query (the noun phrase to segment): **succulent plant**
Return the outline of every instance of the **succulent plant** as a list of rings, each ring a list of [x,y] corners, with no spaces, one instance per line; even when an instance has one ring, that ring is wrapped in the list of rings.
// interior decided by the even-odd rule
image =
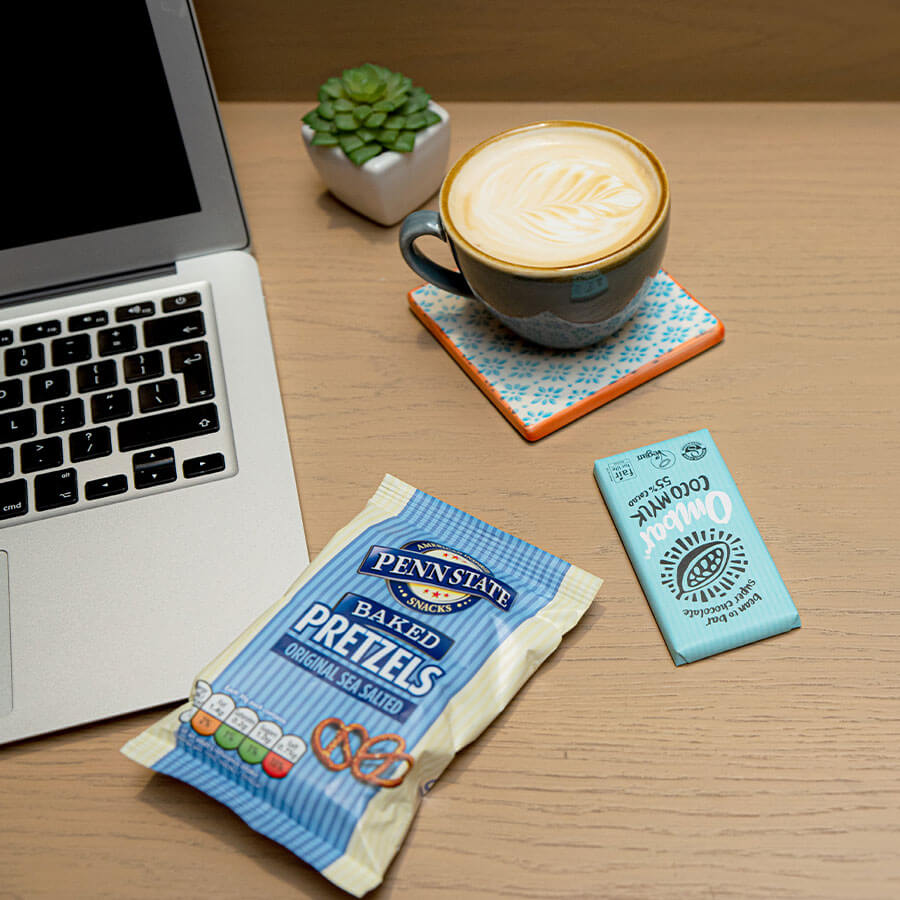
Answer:
[[[413,87],[411,79],[381,66],[367,63],[357,68],[345,70],[340,77],[329,78],[321,87],[318,95],[319,105],[301,119],[316,132],[310,143],[316,146],[339,146],[353,163],[360,165],[387,150],[405,152],[413,151],[417,132],[440,121],[440,116],[427,107],[431,96],[420,87]]]

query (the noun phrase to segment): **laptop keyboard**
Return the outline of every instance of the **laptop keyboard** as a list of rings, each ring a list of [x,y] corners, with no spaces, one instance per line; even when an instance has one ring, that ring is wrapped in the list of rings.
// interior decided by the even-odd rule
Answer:
[[[209,285],[196,285],[180,293],[166,292],[69,310],[63,314],[7,320],[0,329],[0,527],[180,488],[235,474],[236,466]]]

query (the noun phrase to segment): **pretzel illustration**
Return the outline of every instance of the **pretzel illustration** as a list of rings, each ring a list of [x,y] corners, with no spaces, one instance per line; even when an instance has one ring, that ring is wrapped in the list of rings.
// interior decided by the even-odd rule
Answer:
[[[402,783],[414,763],[414,757],[404,752],[406,748],[405,738],[392,733],[370,736],[366,728],[358,723],[346,724],[336,716],[321,721],[314,729],[310,743],[317,758],[329,771],[339,771],[349,768],[356,779],[378,787],[395,787]],[[384,774],[398,763],[407,763],[401,774],[390,778],[382,778]],[[382,742],[394,742],[396,749],[376,751],[372,749]],[[329,726],[337,729],[326,745],[322,743],[323,733]],[[354,752],[350,742],[351,734],[360,738],[360,746]],[[362,765],[373,762],[378,762],[373,768],[363,772]],[[340,758],[334,759],[335,751],[340,751]]]

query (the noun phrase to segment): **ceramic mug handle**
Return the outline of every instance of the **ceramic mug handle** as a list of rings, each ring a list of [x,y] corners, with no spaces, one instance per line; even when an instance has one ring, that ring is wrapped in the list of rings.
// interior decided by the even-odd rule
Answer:
[[[438,213],[432,210],[415,211],[408,215],[402,224],[399,236],[400,250],[406,262],[417,274],[439,288],[460,296],[474,298],[474,294],[462,274],[439,264],[430,259],[415,247],[415,241],[421,236],[434,236],[445,242],[449,243]]]

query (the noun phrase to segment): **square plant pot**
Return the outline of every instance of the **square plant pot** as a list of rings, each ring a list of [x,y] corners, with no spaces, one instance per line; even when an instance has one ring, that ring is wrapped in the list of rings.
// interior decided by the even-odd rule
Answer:
[[[386,151],[357,167],[338,147],[315,146],[311,144],[315,131],[306,124],[302,126],[303,140],[310,158],[330,191],[345,204],[380,224],[394,225],[419,206],[437,191],[446,172],[449,154],[450,124],[448,112],[433,101],[427,105],[442,120],[416,133],[414,149],[407,153]]]

